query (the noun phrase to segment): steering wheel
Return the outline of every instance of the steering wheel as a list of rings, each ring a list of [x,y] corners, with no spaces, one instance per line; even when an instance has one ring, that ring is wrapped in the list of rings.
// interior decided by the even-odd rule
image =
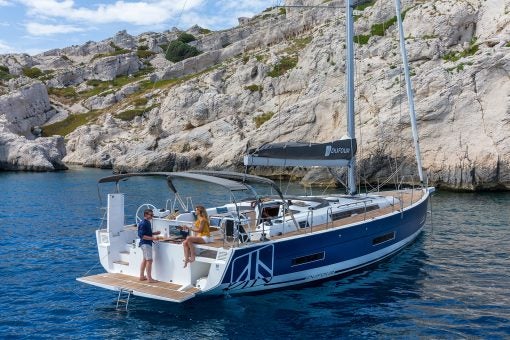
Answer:
[[[151,209],[154,213],[157,209],[154,205],[147,203],[143,203],[145,204],[140,205],[137,210],[135,216],[135,220],[136,224],[137,224],[143,220],[143,211],[146,209]]]

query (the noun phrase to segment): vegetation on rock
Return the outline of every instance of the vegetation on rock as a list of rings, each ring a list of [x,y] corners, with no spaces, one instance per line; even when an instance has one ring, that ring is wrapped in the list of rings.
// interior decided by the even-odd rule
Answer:
[[[69,87],[59,88],[51,87],[49,88],[48,89],[48,94],[51,95],[64,98],[74,99],[78,97],[78,95],[74,87]]]
[[[137,108],[123,111],[116,114],[115,113],[115,117],[124,121],[130,121],[133,119],[138,116],[142,116],[145,112],[148,112],[157,107],[160,105],[154,105],[147,108]]]
[[[296,56],[283,56],[278,63],[274,65],[271,71],[269,71],[267,75],[274,78],[280,76],[284,74],[288,71],[296,66],[298,62],[298,57]]]
[[[184,43],[188,43],[197,40],[196,37],[191,34],[185,32],[181,32],[183,33],[180,33],[177,39],[178,40]]]
[[[253,84],[251,85],[243,87],[245,88],[243,89],[248,90],[252,92],[260,92],[258,93],[262,92],[263,87],[260,85]]]
[[[479,50],[479,46],[480,45],[476,44],[476,39],[472,39],[470,46],[466,49],[462,51],[458,52],[450,52],[448,53],[443,56],[443,60],[448,61],[455,62],[462,58],[473,55]]]
[[[193,46],[191,46],[186,43],[179,40],[173,40],[168,46],[165,56],[167,60],[174,62],[178,62],[186,59],[192,57],[199,55],[201,53],[198,49]]]
[[[9,73],[9,68],[5,66],[1,65],[0,66],[0,80],[8,80],[14,77],[14,76]]]
[[[110,46],[114,48],[114,51],[109,53],[102,53],[94,55],[91,60],[92,61],[96,59],[113,56],[129,53],[132,51],[125,49],[124,49],[116,45],[112,42],[111,41]]]
[[[151,51],[148,50],[148,46],[146,45],[141,45],[143,46],[139,46],[136,53],[138,57],[138,58],[143,59],[148,58],[154,55],[155,55],[155,53]]]
[[[83,114],[78,114],[70,115],[65,119],[59,122],[49,125],[43,127],[42,132],[42,136],[45,137],[56,135],[65,136],[76,129],[78,127],[86,124],[90,122],[99,116],[103,112],[96,110],[92,110],[87,113]]]
[[[267,111],[269,112],[266,112],[261,115],[254,117],[253,119],[257,128],[258,128],[273,117],[275,113],[271,111]]]
[[[35,67],[29,68],[30,67],[26,67],[22,69],[23,74],[28,77],[30,78],[34,78],[34,79],[38,78],[44,74],[39,68]]]

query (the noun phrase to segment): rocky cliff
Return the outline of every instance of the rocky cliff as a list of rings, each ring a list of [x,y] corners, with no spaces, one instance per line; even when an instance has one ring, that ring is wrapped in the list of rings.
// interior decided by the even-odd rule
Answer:
[[[63,168],[63,163],[112,169],[117,172],[134,171],[167,171],[200,168],[240,169],[245,149],[271,141],[326,141],[336,139],[345,134],[345,73],[344,14],[339,1],[315,1],[321,8],[272,8],[252,18],[240,18],[240,26],[216,33],[196,26],[186,32],[196,39],[186,43],[202,53],[175,63],[165,59],[165,50],[183,33],[176,30],[132,36],[123,31],[111,39],[50,51],[37,56],[19,55],[0,55],[0,118],[0,168],[44,170]],[[410,60],[424,167],[431,184],[459,190],[510,189],[510,0],[409,0],[403,2],[406,45]],[[362,181],[375,183],[396,172],[410,182],[415,165],[398,41],[393,2],[378,0],[356,8],[356,113],[359,173]],[[45,167],[36,166],[43,158],[32,157],[33,164],[15,157],[33,150],[48,150]],[[285,174],[315,181],[325,178],[299,169],[286,169]],[[64,151],[62,137],[43,137],[57,133],[66,138]],[[274,169],[257,169],[265,174],[275,174]],[[295,0],[286,4],[315,3]],[[42,137],[36,137],[42,124]]]

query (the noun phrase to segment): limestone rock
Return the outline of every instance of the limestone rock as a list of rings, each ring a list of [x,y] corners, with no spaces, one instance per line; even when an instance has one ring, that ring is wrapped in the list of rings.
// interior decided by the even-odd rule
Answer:
[[[112,80],[121,75],[128,75],[137,72],[140,68],[140,63],[135,54],[128,54],[126,55],[121,55],[102,58],[95,60],[87,71],[86,79],[97,79],[105,81]]]
[[[38,126],[42,125],[57,113],[51,106],[49,100],[46,88],[41,82],[36,82],[22,87],[6,95],[0,96],[0,116],[5,117],[6,123],[6,128],[12,132],[21,135],[31,137],[31,130],[34,126]]]
[[[67,169],[66,165],[61,161],[65,155],[66,151],[63,137],[57,136],[42,138],[38,138],[35,140],[29,140],[22,136],[12,133],[7,130],[0,120],[0,170],[46,171],[63,170]]]
[[[141,47],[159,54],[148,59],[154,71],[122,88],[112,85],[100,95],[60,105],[69,114],[76,112],[72,107],[84,107],[104,110],[103,114],[66,136],[65,162],[112,169],[116,172],[137,171],[168,171],[201,168],[242,170],[242,156],[248,149],[268,142],[301,141],[323,142],[340,138],[346,134],[345,61],[343,12],[317,8],[287,8],[285,13],[276,8],[241,22],[236,28],[206,34],[198,25],[189,29],[198,39],[190,43],[203,53],[177,63],[166,61],[162,49],[182,32],[176,28],[161,33],[149,32],[133,37],[123,31],[110,39],[52,51],[30,58],[25,56],[16,61],[12,56],[0,57],[0,64],[11,66],[19,72],[23,67],[36,65],[53,72],[46,85],[56,87],[75,86],[76,91],[87,90],[86,80],[93,79],[112,81],[120,75],[135,74],[143,66],[134,50]],[[456,190],[510,190],[510,135],[509,131],[510,93],[510,5],[509,1],[455,0],[433,1],[405,0],[403,5],[406,42],[410,63],[424,167],[431,184]],[[378,184],[396,171],[410,183],[416,183],[414,154],[398,45],[398,31],[392,20],[396,14],[392,2],[377,0],[362,10],[356,10],[355,35],[367,35],[367,43],[356,43],[356,135],[360,143],[357,159],[361,181]],[[285,169],[285,176],[330,186],[345,179],[345,172],[290,169]],[[19,77],[0,87],[2,95],[30,85],[34,80]],[[297,0],[286,3],[337,7],[344,5],[344,1]],[[271,176],[284,170],[256,168],[257,172]],[[111,55],[120,47],[130,51],[120,55]],[[67,67],[61,59],[72,64]]]
[[[122,31],[117,32],[113,38],[112,39],[113,42],[116,46],[127,49],[132,49],[136,47],[136,44],[133,36],[129,35],[126,30],[122,30]]]

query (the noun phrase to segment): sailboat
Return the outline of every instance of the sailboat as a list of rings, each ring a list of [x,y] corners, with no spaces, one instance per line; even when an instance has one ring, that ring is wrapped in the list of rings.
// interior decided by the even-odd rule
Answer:
[[[348,193],[317,196],[285,196],[272,180],[244,173],[216,171],[162,172],[113,175],[100,179],[98,184],[115,183],[115,190],[107,195],[106,222],[96,232],[98,254],[105,273],[76,278],[78,281],[118,292],[118,303],[129,301],[131,295],[172,302],[182,302],[201,296],[246,293],[289,287],[349,274],[392,256],[413,242],[425,227],[429,199],[435,188],[426,185],[422,170],[409,74],[403,36],[400,3],[396,0],[396,10],[399,29],[420,182],[421,186],[374,193],[358,193],[356,187],[356,142],[354,124],[353,12],[354,0],[346,0],[348,130],[347,137],[328,143],[285,143],[267,144],[252,150],[243,158],[246,166],[335,166],[348,168]],[[141,204],[136,211],[136,223],[142,218],[141,213],[148,208],[153,209],[152,230],[160,232],[161,237],[154,248],[153,276],[156,282],[140,281],[138,275],[142,259],[136,224],[126,224],[125,205],[126,195],[121,192],[120,184],[136,177],[163,179],[171,195],[162,208],[150,203]],[[196,260],[183,268],[183,225],[193,225],[197,217],[194,211],[193,198],[184,193],[182,183],[193,183],[201,188],[209,188],[211,197],[222,191],[226,193],[227,202],[206,207],[212,233],[210,243],[195,244]]]

